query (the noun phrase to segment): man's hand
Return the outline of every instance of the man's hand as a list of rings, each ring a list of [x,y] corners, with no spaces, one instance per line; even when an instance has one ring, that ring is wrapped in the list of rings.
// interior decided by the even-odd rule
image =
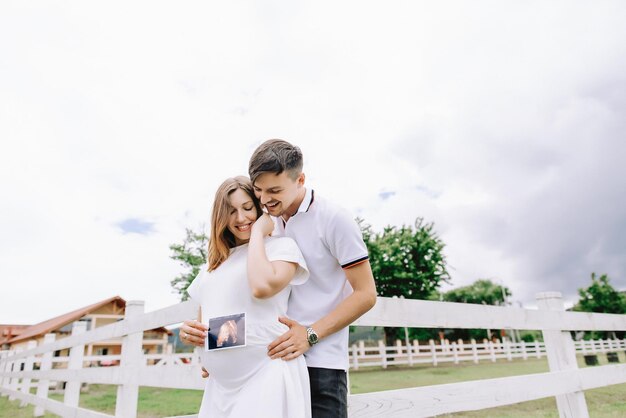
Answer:
[[[179,337],[182,343],[196,346],[200,347],[204,347],[206,335],[206,331],[208,330],[207,326],[196,320],[186,320],[181,328],[179,333]]]
[[[292,360],[303,354],[310,349],[310,345],[307,336],[306,328],[297,322],[286,317],[280,317],[278,321],[286,325],[290,328],[290,329],[271,343],[268,347],[268,355],[273,359]]]

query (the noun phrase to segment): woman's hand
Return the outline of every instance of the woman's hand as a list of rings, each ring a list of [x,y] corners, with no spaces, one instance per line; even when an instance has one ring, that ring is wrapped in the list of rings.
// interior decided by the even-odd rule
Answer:
[[[259,231],[263,237],[268,236],[273,232],[274,228],[274,223],[269,214],[263,213],[263,215],[256,220],[252,227],[252,231]]]
[[[206,335],[206,331],[208,330],[207,326],[196,320],[185,320],[180,330],[179,335],[180,340],[183,344],[192,345],[200,347],[204,347]]]

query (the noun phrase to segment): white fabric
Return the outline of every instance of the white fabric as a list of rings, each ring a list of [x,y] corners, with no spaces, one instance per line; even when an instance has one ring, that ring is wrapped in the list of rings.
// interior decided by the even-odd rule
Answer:
[[[266,253],[270,261],[282,260],[299,263],[298,270],[290,285],[271,298],[257,299],[253,297],[247,279],[247,244],[232,249],[229,258],[215,270],[209,273],[204,266],[187,290],[191,298],[201,304],[202,320],[206,324],[208,318],[246,312],[246,346],[208,353],[202,348],[201,362],[210,374],[206,384],[199,416],[214,418],[223,417],[236,418],[259,417],[308,418],[311,414],[309,380],[305,360],[301,357],[291,361],[273,360],[267,356],[267,347],[273,340],[287,331],[288,327],[278,322],[278,317],[286,315],[288,300],[293,289],[306,282],[309,275],[306,263],[295,242],[285,237],[265,239]]]
[[[307,326],[312,324],[329,313],[352,292],[342,266],[348,266],[368,258],[368,253],[359,226],[348,211],[318,196],[311,189],[307,189],[304,199],[297,213],[285,224],[281,218],[275,219],[277,235],[291,237],[296,241],[309,267],[310,277],[306,283],[293,289],[289,303],[288,316],[303,325]],[[321,340],[305,354],[307,366],[334,369],[348,370],[348,329],[347,327]]]

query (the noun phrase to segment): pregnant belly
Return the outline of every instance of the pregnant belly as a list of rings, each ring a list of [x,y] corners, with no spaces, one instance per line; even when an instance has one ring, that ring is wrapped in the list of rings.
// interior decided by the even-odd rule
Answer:
[[[267,354],[267,346],[289,328],[279,323],[268,325],[247,324],[246,345],[242,347],[236,347],[212,351],[208,352],[204,349],[201,355],[202,366],[210,373],[210,379],[215,379],[221,386],[229,388],[236,388],[241,386],[271,361],[282,361],[270,359]]]

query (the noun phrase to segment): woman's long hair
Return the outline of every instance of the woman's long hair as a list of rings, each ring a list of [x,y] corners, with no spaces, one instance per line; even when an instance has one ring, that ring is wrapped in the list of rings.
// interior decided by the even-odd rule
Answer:
[[[235,240],[234,236],[227,227],[232,207],[230,203],[230,195],[238,189],[242,189],[253,200],[257,214],[257,218],[261,216],[263,212],[259,201],[254,194],[252,183],[246,176],[237,176],[225,180],[216,191],[211,218],[211,229],[208,248],[208,272],[213,271],[218,267],[227,259],[230,254],[230,249],[236,246]]]

